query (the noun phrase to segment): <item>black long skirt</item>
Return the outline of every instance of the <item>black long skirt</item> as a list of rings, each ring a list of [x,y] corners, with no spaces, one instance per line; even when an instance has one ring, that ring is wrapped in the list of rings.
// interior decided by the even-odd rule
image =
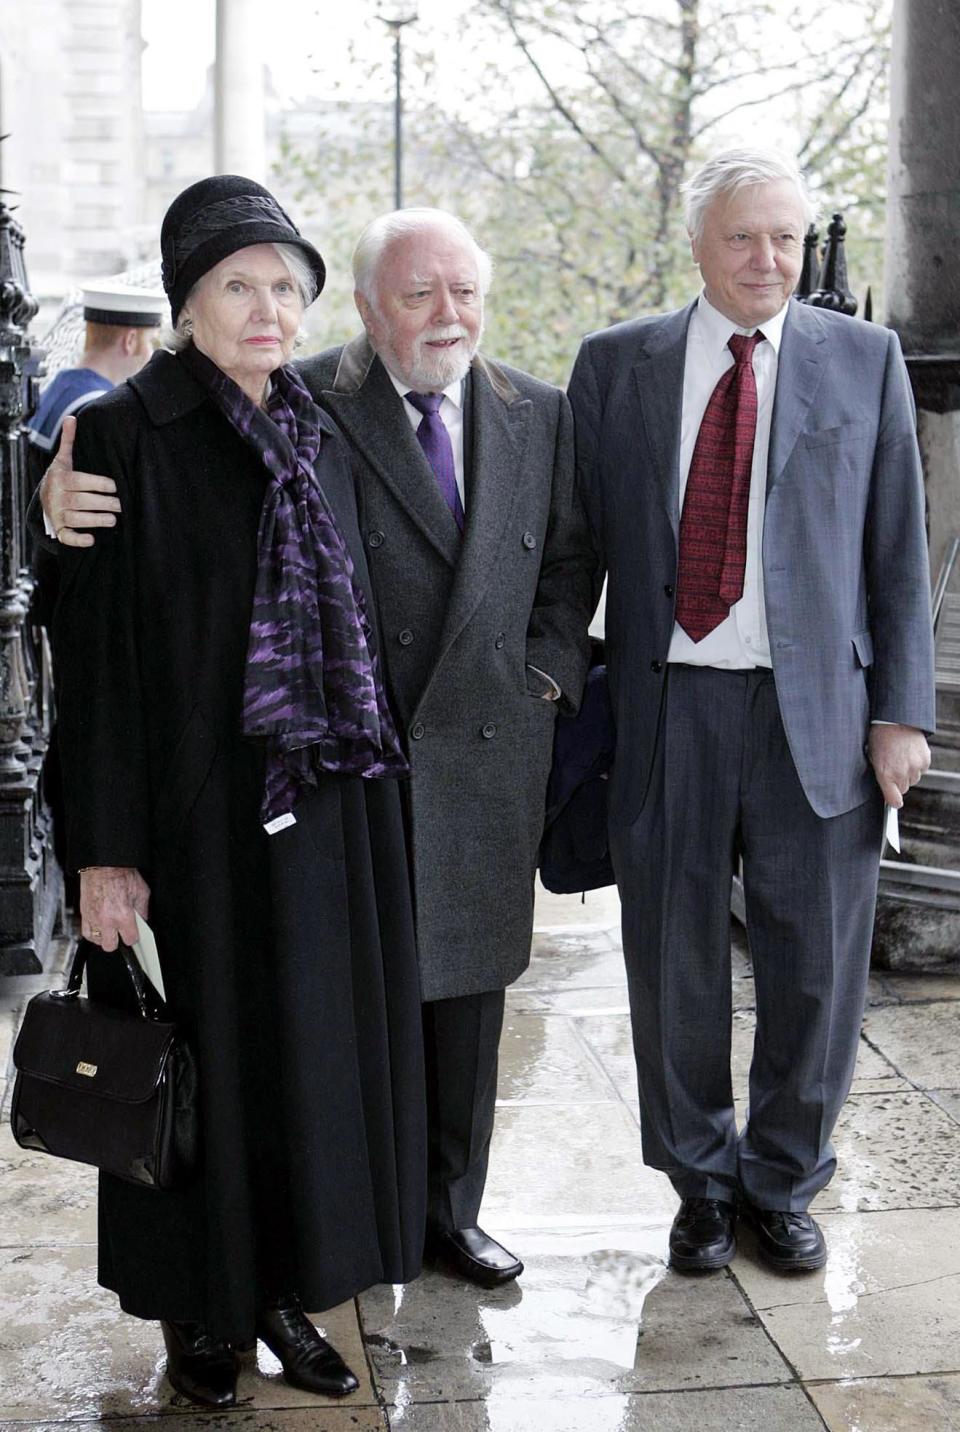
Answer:
[[[100,1176],[99,1282],[117,1292],[124,1310],[144,1318],[201,1321],[216,1335],[237,1341],[251,1336],[257,1307],[272,1297],[294,1291],[312,1312],[329,1308],[378,1281],[405,1282],[418,1274],[423,1244],[426,1154],[420,996],[399,792],[394,781],[332,777],[296,804],[296,824],[271,837],[230,840],[221,863],[212,858],[208,821],[218,830],[219,809],[196,809],[185,832],[154,873],[151,911],[172,1010],[197,1044],[203,1110],[204,1166],[192,1186],[168,1194]],[[99,954],[89,975],[92,995],[123,998],[122,972],[113,956]]]

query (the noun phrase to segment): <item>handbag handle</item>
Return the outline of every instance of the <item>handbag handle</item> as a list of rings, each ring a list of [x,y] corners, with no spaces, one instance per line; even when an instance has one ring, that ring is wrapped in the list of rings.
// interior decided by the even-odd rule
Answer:
[[[160,999],[152,990],[132,948],[120,941],[118,945],[118,952],[122,957],[135,994],[139,1012],[144,1019],[156,1019],[160,1011]],[[62,997],[76,996],[80,991],[90,949],[94,948],[89,941],[81,938],[77,945],[66,986],[61,993]]]

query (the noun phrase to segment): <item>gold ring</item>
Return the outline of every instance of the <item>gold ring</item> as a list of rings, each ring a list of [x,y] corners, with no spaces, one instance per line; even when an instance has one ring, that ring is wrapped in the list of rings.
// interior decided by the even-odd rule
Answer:
[[[91,928],[90,933],[92,938],[99,938],[103,932],[99,929],[95,929]]]
[[[68,524],[63,524],[55,529],[55,539],[60,543],[60,532],[64,530],[70,530]]]

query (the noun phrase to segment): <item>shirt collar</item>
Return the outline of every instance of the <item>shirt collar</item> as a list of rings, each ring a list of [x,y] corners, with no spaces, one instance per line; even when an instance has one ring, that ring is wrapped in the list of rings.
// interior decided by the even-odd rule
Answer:
[[[731,335],[735,333],[748,335],[757,330],[739,327],[719,311],[707,300],[705,293],[701,293],[698,301],[697,318],[704,344],[710,351],[719,353],[725,348]],[[784,324],[789,305],[789,299],[777,314],[757,327],[778,356]]]
[[[463,380],[458,380],[442,391],[444,397],[448,398],[459,410],[463,404]],[[384,361],[384,367],[392,384],[401,397],[405,398],[410,389],[409,385],[398,379]]]

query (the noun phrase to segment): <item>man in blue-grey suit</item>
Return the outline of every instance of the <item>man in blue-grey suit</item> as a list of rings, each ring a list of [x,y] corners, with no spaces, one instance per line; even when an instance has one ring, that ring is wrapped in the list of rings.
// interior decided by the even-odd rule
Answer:
[[[668,315],[625,322],[584,340],[571,381],[580,477],[602,569],[607,572],[606,650],[618,744],[610,784],[611,848],[621,897],[645,1162],[666,1172],[682,1200],[670,1234],[670,1263],[685,1272],[721,1268],[734,1256],[737,1216],[750,1218],[763,1260],[783,1273],[816,1269],[827,1260],[822,1231],[806,1210],[836,1168],[830,1135],[852,1079],[867,978],[885,802],[894,808],[930,763],[925,734],[935,725],[932,636],[922,482],[908,379],[896,336],[885,328],[791,302],[811,211],[796,167],[777,154],[740,149],[713,157],[687,185],[688,229],[705,288],[694,304]],[[731,1010],[729,904],[732,872],[741,857],[757,1010],[747,1122],[737,1135],[730,1075]]]

